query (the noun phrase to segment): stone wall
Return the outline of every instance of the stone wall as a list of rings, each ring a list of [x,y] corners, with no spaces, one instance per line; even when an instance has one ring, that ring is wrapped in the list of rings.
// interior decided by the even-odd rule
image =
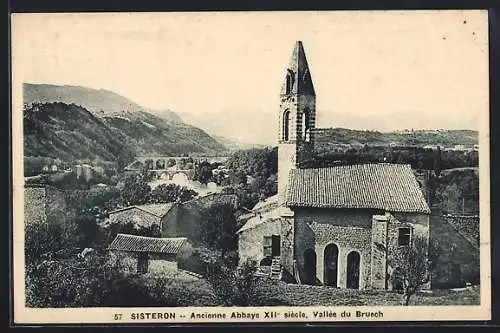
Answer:
[[[110,251],[110,264],[116,269],[122,272],[127,273],[137,273],[137,257],[135,254],[121,251]]]
[[[387,289],[387,259],[388,237],[388,228],[389,218],[385,215],[374,215],[372,221],[372,237],[371,244],[372,248],[371,259],[371,286],[375,289]]]
[[[26,224],[41,223],[46,222],[47,218],[45,210],[46,208],[46,191],[44,187],[24,187],[24,219]]]
[[[316,253],[316,273],[317,279],[320,283],[324,283],[324,252],[327,245],[335,244],[338,248],[337,283],[339,288],[347,288],[347,256],[354,251],[358,252],[360,256],[360,288],[365,288],[370,286],[371,265],[371,218],[375,211],[374,210],[334,209],[295,209],[295,216],[296,229],[295,242],[296,258],[300,274],[303,275],[305,270],[304,263],[304,251],[309,248],[313,248]]]
[[[264,258],[263,247],[263,240],[264,236],[281,235],[281,223],[280,219],[275,219],[261,224],[250,229],[245,230],[239,233],[238,246],[239,262],[243,263],[248,260],[252,260],[258,263]]]
[[[178,269],[178,264],[174,256],[154,255],[149,255],[149,260],[148,273],[163,274],[169,274],[176,273]]]
[[[389,219],[387,241],[388,257],[399,247],[398,242],[399,228],[409,227],[411,230],[411,240],[418,236],[423,238],[429,243],[429,215],[417,213],[401,213],[395,212],[387,215]],[[392,290],[391,278],[390,274],[394,268],[388,265],[386,274],[387,280],[387,288]],[[424,286],[423,289],[430,289],[430,282]]]
[[[169,274],[177,272],[178,268],[178,264],[174,256],[170,255],[154,254],[148,254],[148,273],[163,274]],[[131,274],[133,273],[137,273],[137,253],[120,251],[110,251],[110,263],[118,270],[122,272]]]
[[[295,225],[293,217],[287,217],[282,216],[280,220],[281,220],[281,263],[285,272],[287,273],[288,277],[291,277],[291,280],[294,280],[294,267],[295,253],[294,249]]]
[[[445,218],[439,215],[431,215],[430,237],[431,241],[437,245],[438,254],[437,261],[437,265],[433,273],[431,286],[438,289],[447,288],[464,287],[467,282],[478,285],[480,276],[480,252],[478,247],[454,228]]]
[[[455,229],[472,243],[479,247],[480,243],[480,223],[479,216],[454,215],[447,215],[442,217],[444,221],[445,221],[452,225]]]
[[[45,223],[52,210],[55,209],[60,211],[65,209],[66,201],[65,191],[59,189],[48,185],[26,185],[24,188],[24,217],[25,223],[38,223],[40,222]]]

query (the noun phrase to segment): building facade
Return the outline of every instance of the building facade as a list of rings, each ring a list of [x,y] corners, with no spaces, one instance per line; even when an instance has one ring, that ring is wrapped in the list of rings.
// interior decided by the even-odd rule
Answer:
[[[257,207],[252,211],[246,223],[239,231],[239,250],[240,260],[253,260],[265,266],[273,266],[278,261],[284,277],[288,277],[296,283],[319,284],[342,288],[359,288],[390,289],[392,271],[396,268],[390,267],[389,261],[392,251],[398,247],[411,245],[414,238],[418,235],[428,242],[429,236],[429,217],[430,211],[418,182],[409,165],[385,164],[346,165],[327,168],[311,169],[303,168],[304,163],[314,151],[316,119],[316,99],[314,87],[302,43],[298,41],[295,46],[280,96],[278,143],[278,193],[275,199],[276,203],[271,210]]]

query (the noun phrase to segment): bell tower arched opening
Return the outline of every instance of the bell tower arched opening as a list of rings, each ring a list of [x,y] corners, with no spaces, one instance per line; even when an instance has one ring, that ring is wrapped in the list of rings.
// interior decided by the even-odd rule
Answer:
[[[290,128],[290,112],[291,111],[287,110],[283,113],[283,139],[284,141],[288,141],[289,140]]]

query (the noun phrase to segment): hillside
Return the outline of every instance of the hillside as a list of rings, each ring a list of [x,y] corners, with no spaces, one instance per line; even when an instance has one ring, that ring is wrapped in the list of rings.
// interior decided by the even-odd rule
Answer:
[[[23,104],[60,102],[68,104],[72,103],[83,107],[98,117],[107,116],[126,111],[132,112],[143,111],[171,121],[175,121],[182,122],[181,118],[171,110],[155,110],[143,107],[125,97],[110,91],[102,89],[98,90],[79,86],[38,84],[23,83]]]
[[[212,135],[215,139],[226,147],[227,147],[229,151],[233,151],[243,149],[259,148],[263,148],[267,146],[264,146],[266,145],[245,143],[238,140],[225,137],[224,136]]]
[[[315,134],[316,142],[321,145],[336,144],[358,144],[374,146],[385,146],[389,145],[404,146],[414,146],[439,145],[442,147],[451,147],[458,145],[472,146],[478,144],[478,132],[473,130],[451,130],[429,131],[419,130],[411,132],[386,132],[359,130],[354,130],[342,128],[330,128],[326,129],[316,129]]]
[[[147,154],[162,155],[176,155],[189,152],[207,154],[225,152],[226,148],[220,143],[198,128],[178,122],[171,122],[142,111],[128,112],[100,117],[94,116],[89,110],[74,104],[57,103],[35,104],[24,109],[24,144],[26,157],[42,156],[67,161],[81,160],[128,161],[134,156]]]

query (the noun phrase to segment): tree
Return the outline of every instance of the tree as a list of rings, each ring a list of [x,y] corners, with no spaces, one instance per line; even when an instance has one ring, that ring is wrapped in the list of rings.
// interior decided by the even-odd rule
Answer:
[[[122,196],[127,205],[143,204],[149,200],[151,189],[145,179],[141,175],[133,174],[126,178],[124,183],[124,187],[122,191]]]
[[[170,183],[168,184],[161,184],[156,187],[151,193],[151,201],[157,203],[164,203],[180,201],[183,202],[188,201],[192,199],[199,194],[195,191],[178,185],[176,184]]]
[[[229,306],[251,306],[259,305],[257,288],[259,284],[259,279],[255,275],[257,268],[256,262],[249,260],[238,267],[229,254],[224,254],[216,250],[211,250],[204,248],[198,248],[196,251],[196,257],[199,262],[199,267],[203,267],[201,273],[210,285],[220,305]]]
[[[200,215],[203,217],[201,225],[201,241],[210,249],[220,250],[224,254],[230,251],[237,250],[236,219],[232,205],[224,203],[215,203],[202,211]]]
[[[442,163],[441,158],[442,160],[441,154],[441,150],[439,146],[438,146],[434,157],[433,166],[434,172],[437,178],[440,176],[442,168]]]
[[[424,285],[430,282],[431,274],[435,267],[437,256],[437,246],[431,243],[429,246],[427,241],[423,236],[417,235],[413,239],[410,245],[406,246],[401,246],[395,249],[393,253],[389,257],[389,264],[394,268],[393,281],[393,285],[399,285],[403,292],[403,304],[407,306],[412,295],[419,291]]]
[[[213,167],[208,162],[204,161],[196,165],[195,172],[193,179],[197,180],[201,183],[206,185],[210,180],[212,177],[212,173]]]

